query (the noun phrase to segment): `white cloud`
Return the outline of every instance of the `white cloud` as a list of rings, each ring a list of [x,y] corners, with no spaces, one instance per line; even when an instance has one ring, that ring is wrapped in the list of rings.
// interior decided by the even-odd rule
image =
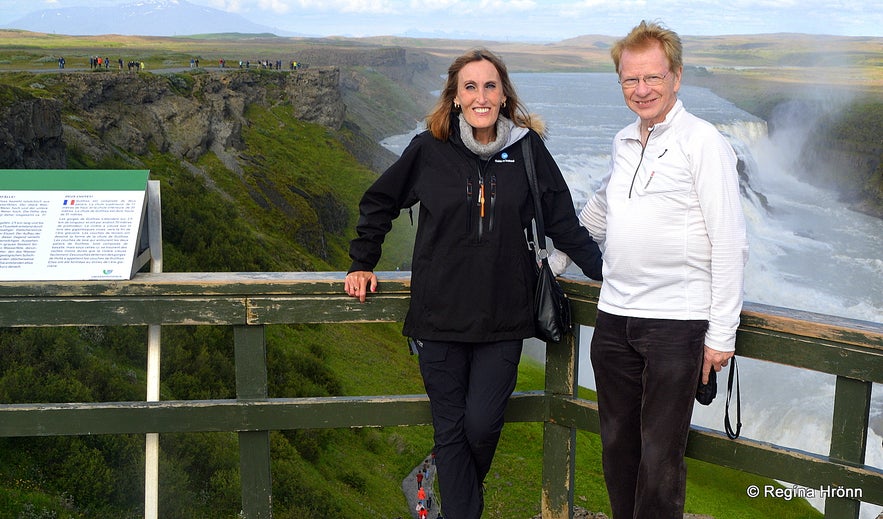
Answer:
[[[421,12],[441,10],[447,10],[461,3],[461,0],[412,0],[408,3],[410,12]]]
[[[479,9],[483,10],[487,9],[497,13],[507,10],[523,11],[534,9],[537,5],[536,1],[528,0],[481,0],[479,3]]]
[[[275,13],[282,14],[289,12],[290,8],[290,2],[283,0],[259,0],[258,5],[259,9],[267,10],[271,11]]]
[[[403,3],[390,0],[204,0],[213,7],[230,12],[267,11],[278,14],[302,12],[310,12],[327,13],[331,12],[350,13],[375,13],[382,14],[395,12],[395,4]],[[197,0],[195,3],[202,3]]]
[[[395,5],[397,3],[402,4],[402,2],[395,2],[391,0],[283,0],[276,0],[283,3],[296,4],[303,9],[307,10],[324,11],[338,11],[344,13],[391,13],[396,12]]]

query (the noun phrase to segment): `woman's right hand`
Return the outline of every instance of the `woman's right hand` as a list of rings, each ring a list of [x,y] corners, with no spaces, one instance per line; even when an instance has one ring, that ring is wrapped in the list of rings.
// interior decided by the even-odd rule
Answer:
[[[552,271],[555,276],[561,276],[572,262],[571,258],[561,251],[556,249],[549,254],[548,259]]]
[[[376,276],[373,272],[367,271],[353,271],[346,275],[344,286],[345,292],[352,297],[357,297],[360,302],[365,302],[368,289],[372,292],[376,292],[378,285],[378,281]]]

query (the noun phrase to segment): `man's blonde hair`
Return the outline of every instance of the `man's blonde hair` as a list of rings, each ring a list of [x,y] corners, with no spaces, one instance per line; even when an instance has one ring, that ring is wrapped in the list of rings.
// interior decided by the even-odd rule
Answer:
[[[643,19],[640,24],[632,29],[628,35],[614,44],[610,52],[617,73],[620,73],[620,62],[623,51],[645,49],[658,42],[661,46],[669,61],[669,70],[678,71],[683,67],[682,44],[679,36],[675,32],[668,29],[659,22],[649,22]]]

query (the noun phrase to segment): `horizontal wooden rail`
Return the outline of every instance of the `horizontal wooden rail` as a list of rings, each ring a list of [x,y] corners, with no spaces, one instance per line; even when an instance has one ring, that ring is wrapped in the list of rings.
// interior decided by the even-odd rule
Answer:
[[[167,433],[218,432],[261,430],[280,430],[430,425],[431,421],[427,397],[423,395],[395,395],[391,396],[277,398],[249,400],[245,399],[141,402],[17,404],[0,405],[0,437],[58,436],[77,435]],[[542,392],[521,392],[513,395],[506,413],[506,421],[539,422],[544,421],[547,395]]]
[[[343,272],[326,273],[178,273],[138,274],[130,281],[50,282],[0,282],[0,327],[187,325],[233,326],[237,376],[236,400],[85,403],[21,403],[0,405],[0,437],[228,431],[240,433],[244,517],[271,517],[268,431],[277,430],[425,425],[431,423],[426,395],[397,395],[312,398],[266,398],[265,324],[398,322],[404,319],[410,295],[409,273],[378,273],[381,289],[362,304],[342,294]],[[721,433],[696,427],[690,433],[687,456],[728,467],[813,488],[832,486],[863,489],[862,501],[883,505],[883,470],[864,465],[872,383],[883,383],[883,324],[746,303],[737,337],[737,355],[831,374],[837,376],[831,449],[827,457],[749,439],[729,440]],[[513,394],[505,420],[544,423],[543,513],[545,518],[572,518],[575,435],[577,431],[599,432],[597,403],[577,398],[579,329],[563,343],[546,349],[546,390]],[[571,299],[575,321],[588,327],[594,324],[600,285],[584,278],[565,277],[562,283]],[[826,508],[826,517],[856,517],[859,500],[834,498]]]

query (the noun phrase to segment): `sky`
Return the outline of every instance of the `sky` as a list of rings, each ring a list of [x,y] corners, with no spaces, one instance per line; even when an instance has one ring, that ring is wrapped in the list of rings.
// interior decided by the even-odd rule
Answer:
[[[883,3],[872,0],[537,0],[189,0],[192,4],[211,7],[240,15],[253,22],[292,33],[314,36],[337,36],[418,35],[461,38],[474,37],[504,41],[556,41],[587,34],[622,36],[642,19],[661,21],[679,34],[688,36],[793,32],[853,36],[883,36]],[[79,6],[102,7],[150,0],[0,0],[0,26],[34,11]]]

